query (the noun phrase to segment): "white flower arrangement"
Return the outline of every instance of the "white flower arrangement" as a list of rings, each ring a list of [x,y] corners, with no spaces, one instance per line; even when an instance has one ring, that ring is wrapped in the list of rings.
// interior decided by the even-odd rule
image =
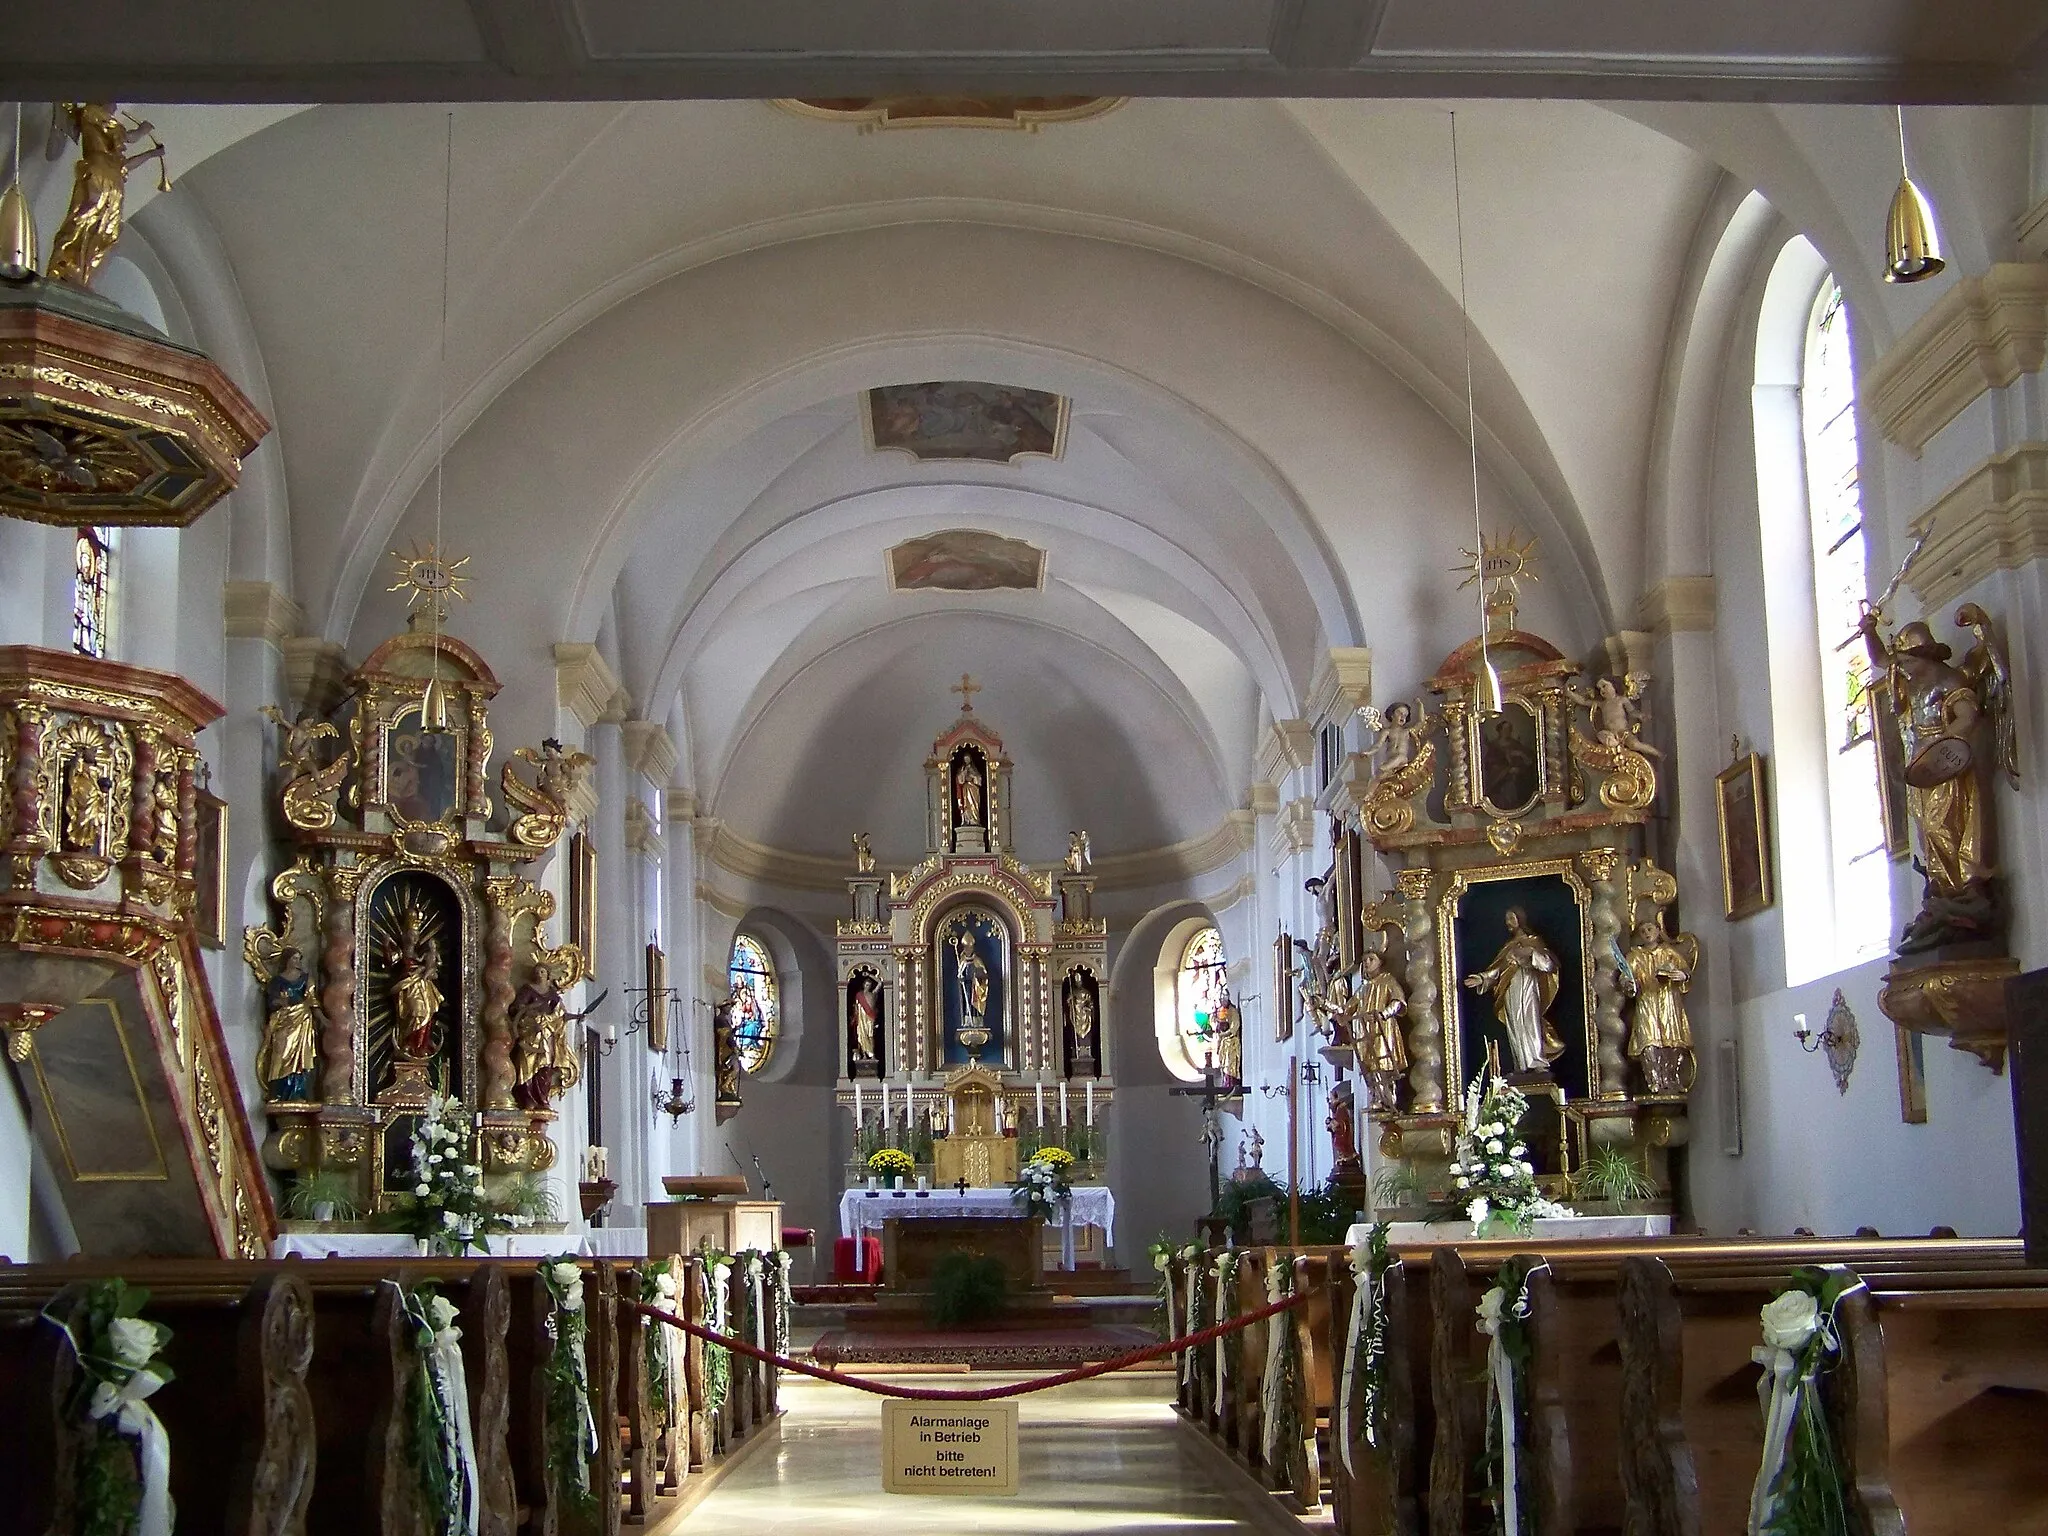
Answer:
[[[1482,1068],[1467,1087],[1450,1173],[1477,1236],[1491,1220],[1503,1222],[1514,1231],[1527,1233],[1533,1220],[1572,1216],[1571,1208],[1540,1195],[1526,1143],[1519,1138],[1519,1125],[1529,1106],[1524,1095]]]

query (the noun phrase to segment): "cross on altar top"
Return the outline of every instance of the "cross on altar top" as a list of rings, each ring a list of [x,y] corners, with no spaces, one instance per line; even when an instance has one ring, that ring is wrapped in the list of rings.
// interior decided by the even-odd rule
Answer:
[[[970,674],[963,672],[960,682],[948,690],[961,695],[961,712],[964,714],[972,712],[971,694],[982,690],[982,686],[974,681]]]

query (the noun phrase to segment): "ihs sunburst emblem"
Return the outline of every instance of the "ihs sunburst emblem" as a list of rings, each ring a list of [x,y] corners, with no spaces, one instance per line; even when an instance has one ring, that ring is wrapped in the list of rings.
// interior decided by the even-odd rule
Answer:
[[[1505,534],[1482,534],[1478,550],[1460,549],[1465,559],[1452,569],[1464,573],[1458,591],[1479,584],[1490,633],[1500,634],[1515,627],[1520,585],[1540,579],[1535,565],[1536,537],[1522,538],[1519,529],[1511,529]]]
[[[471,557],[466,556],[450,561],[436,543],[414,543],[409,550],[392,550],[395,580],[387,590],[391,592],[409,591],[408,611],[423,600],[444,612],[450,599],[468,600],[463,586],[470,578],[461,573]]]

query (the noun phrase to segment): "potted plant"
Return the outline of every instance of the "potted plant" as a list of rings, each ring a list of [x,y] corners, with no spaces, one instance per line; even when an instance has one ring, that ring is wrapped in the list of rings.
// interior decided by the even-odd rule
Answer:
[[[286,1217],[326,1225],[337,1221],[352,1222],[359,1218],[360,1212],[353,1200],[354,1186],[350,1179],[337,1170],[318,1169],[300,1172],[282,1201]]]
[[[494,1203],[502,1214],[521,1218],[521,1226],[548,1229],[560,1227],[561,1221],[554,1191],[544,1176],[538,1173],[526,1172],[515,1176],[507,1182]]]
[[[867,1160],[867,1167],[870,1173],[883,1178],[889,1188],[901,1188],[903,1180],[915,1174],[916,1164],[908,1153],[896,1148],[884,1147],[872,1152]]]
[[[1571,1177],[1571,1187],[1576,1207],[1586,1215],[1620,1215],[1651,1214],[1659,1203],[1659,1190],[1641,1162],[1631,1153],[1619,1147],[1604,1146],[1595,1148]]]

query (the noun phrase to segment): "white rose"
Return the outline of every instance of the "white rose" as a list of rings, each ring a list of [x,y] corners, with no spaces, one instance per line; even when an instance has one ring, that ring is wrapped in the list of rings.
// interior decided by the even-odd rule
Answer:
[[[1482,1195],[1471,1201],[1467,1208],[1467,1216],[1476,1229],[1486,1221],[1491,1209],[1488,1199]]]
[[[417,1197],[427,1197],[430,1193],[430,1187],[424,1183],[416,1185],[414,1192]]]
[[[1761,1320],[1765,1346],[1797,1353],[1812,1337],[1819,1326],[1819,1309],[1815,1298],[1805,1290],[1793,1289],[1782,1294],[1761,1309]]]
[[[562,1261],[550,1265],[550,1277],[556,1286],[565,1288],[579,1281],[581,1276],[580,1266],[572,1262]]]
[[[1489,1139],[1486,1144],[1485,1149],[1490,1156],[1499,1156],[1503,1150],[1502,1142],[1497,1139]]]
[[[1505,1297],[1502,1289],[1497,1286],[1484,1293],[1476,1309],[1478,1318],[1477,1327],[1480,1332],[1490,1337],[1498,1334]]]
[[[1166,1253],[1154,1254],[1153,1261],[1153,1266],[1156,1272],[1163,1274],[1167,1273],[1170,1267],[1170,1257]]]
[[[1526,1144],[1521,1142],[1516,1142],[1510,1149],[1510,1155],[1519,1158],[1526,1156]]]
[[[1464,1174],[1459,1174],[1455,1180],[1455,1186],[1459,1189],[1466,1189],[1470,1187],[1470,1181]]]
[[[428,1312],[429,1319],[436,1331],[446,1329],[458,1317],[458,1308],[444,1296],[435,1295],[429,1303]]]
[[[564,1295],[563,1310],[571,1312],[581,1312],[583,1305],[583,1285],[580,1279],[568,1287]]]
[[[445,1211],[441,1214],[444,1227],[452,1229],[458,1225],[458,1217],[454,1211]]]
[[[674,1276],[664,1271],[655,1275],[655,1287],[658,1295],[665,1299],[673,1299],[677,1293],[677,1285]]]
[[[111,1321],[108,1331],[109,1343],[117,1360],[127,1367],[138,1367],[148,1362],[159,1347],[159,1338],[156,1325],[138,1318],[118,1317]]]
[[[722,1261],[714,1267],[713,1275],[716,1283],[722,1287],[729,1281],[732,1271],[731,1263]]]

